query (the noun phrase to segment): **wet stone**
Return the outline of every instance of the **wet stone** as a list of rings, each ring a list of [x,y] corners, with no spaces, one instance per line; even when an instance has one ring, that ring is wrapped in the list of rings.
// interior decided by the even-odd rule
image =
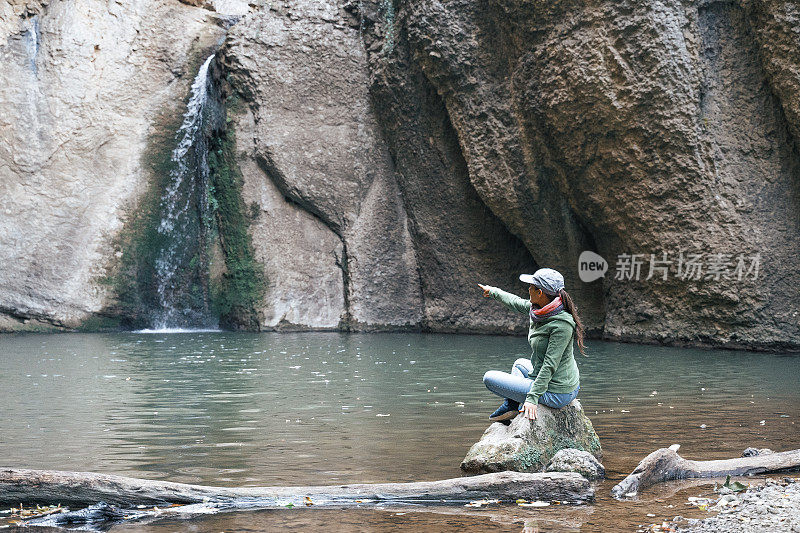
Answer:
[[[509,470],[523,472],[542,472],[560,450],[569,448],[587,452],[599,459],[602,455],[600,443],[589,418],[584,414],[580,403],[577,399],[562,409],[552,409],[540,404],[537,409],[537,419],[531,421],[522,416],[518,416],[507,426],[499,422],[491,424],[479,441],[472,446],[461,464],[462,471],[470,475]]]
[[[592,454],[586,451],[570,448],[565,448],[557,452],[546,469],[547,472],[576,472],[591,480],[601,479],[605,477],[605,468]]]
[[[742,452],[742,457],[750,457],[754,456],[765,455],[774,453],[774,451],[768,448],[764,448],[760,449],[752,447],[748,447]]]

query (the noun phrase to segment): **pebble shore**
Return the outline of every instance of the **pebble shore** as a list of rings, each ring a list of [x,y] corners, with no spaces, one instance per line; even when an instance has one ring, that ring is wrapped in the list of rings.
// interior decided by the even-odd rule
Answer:
[[[723,491],[718,499],[709,506],[709,510],[719,512],[716,516],[703,519],[676,520],[674,531],[684,533],[738,533],[742,532],[765,533],[800,533],[800,478],[785,478],[781,479],[768,479],[764,485],[755,486],[739,494]]]

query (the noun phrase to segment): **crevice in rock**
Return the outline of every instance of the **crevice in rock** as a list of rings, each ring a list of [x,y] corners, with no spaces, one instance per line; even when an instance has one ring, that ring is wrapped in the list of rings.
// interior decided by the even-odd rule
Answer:
[[[290,186],[280,170],[268,154],[260,153],[256,155],[256,160],[259,166],[278,189],[287,201],[299,207],[316,218],[332,231],[338,236],[343,239],[343,233],[344,229],[340,223],[327,216],[311,202],[304,198],[300,191]]]
[[[442,97],[412,57],[405,28],[399,23],[390,60],[380,53],[371,54],[372,84],[370,92],[397,171],[398,183],[406,212],[421,281],[424,312],[422,330],[446,332],[522,332],[513,318],[500,310],[485,307],[480,300],[473,300],[470,284],[473,279],[519,291],[518,273],[536,267],[527,248],[488,207],[478,194],[470,179],[466,160],[455,129]],[[401,10],[396,17],[402,21],[406,14]]]
[[[342,273],[344,306],[343,307],[343,315],[337,329],[344,331],[350,331],[352,327],[353,323],[350,302],[350,291],[351,285],[349,265],[349,258],[346,240],[341,237],[342,249],[342,256],[336,258],[336,264],[340,269]]]
[[[259,167],[280,192],[283,196],[285,201],[310,215],[338,237],[342,244],[342,256],[335,256],[335,264],[341,270],[343,286],[343,298],[344,302],[343,313],[338,329],[345,331],[350,331],[352,324],[352,320],[350,304],[350,290],[349,257],[347,251],[347,243],[341,226],[325,216],[323,212],[315,208],[312,203],[304,199],[287,185],[285,178],[268,155],[258,154],[255,159]]]
[[[729,203],[723,210],[725,225],[721,227],[734,236],[720,242],[728,246],[733,253],[761,254],[762,268],[757,282],[745,280],[748,290],[736,286],[737,297],[726,300],[714,295],[715,315],[725,326],[714,335],[697,333],[697,342],[730,346],[747,346],[752,349],[770,349],[776,345],[796,346],[799,330],[796,316],[797,302],[790,296],[800,274],[795,266],[796,242],[791,236],[800,231],[800,159],[797,142],[784,106],[769,74],[751,8],[732,2],[714,2],[698,7],[698,24],[701,42],[700,58],[703,66],[701,84],[704,96],[702,114],[702,142],[708,146],[714,174],[708,176],[714,193]],[[775,333],[753,335],[749,329],[757,322]],[[758,315],[768,305],[773,310],[765,323]]]
[[[444,104],[446,119],[455,135],[461,158],[468,164],[466,173],[471,187],[480,200],[507,232],[519,239],[534,262],[540,261],[565,273],[568,285],[578,290],[578,300],[591,310],[591,331],[597,332],[603,316],[602,290],[578,281],[576,269],[579,252],[595,246],[595,235],[590,235],[586,218],[580,219],[568,192],[532,155],[531,143],[525,136],[525,121],[520,112],[514,89],[514,75],[521,62],[515,40],[518,36],[481,9],[477,9],[462,20],[458,18],[464,13],[446,10],[435,12],[445,25],[455,26],[439,34],[430,24],[431,12],[421,7],[410,31],[414,51],[412,63],[418,64],[425,76],[427,84],[435,88]],[[479,42],[440,44],[439,36],[460,31],[473,36]],[[485,125],[484,132],[478,124]],[[530,50],[530,42],[524,48]]]
[[[20,18],[26,19],[47,14],[47,9],[50,3],[50,0],[41,0],[37,1],[26,1],[22,10],[19,14]]]
[[[20,322],[24,324],[33,321],[60,329],[68,329],[68,327],[61,321],[43,313],[26,312],[13,308],[5,306],[0,306],[0,315],[4,315],[13,320]]]
[[[758,89],[752,89],[755,99],[762,86],[765,93],[764,98],[775,120],[774,127],[778,133],[774,137],[775,144],[788,145],[791,161],[786,164],[794,169],[793,175],[800,178],[800,155],[799,140],[793,135],[791,126],[782,102],[765,64],[766,60],[761,49],[756,29],[753,24],[752,5],[743,6],[730,0],[718,0],[701,5],[698,9],[698,18],[703,46],[701,57],[703,64],[703,77],[701,85],[701,113],[704,118],[708,112],[706,102],[708,94],[716,88],[716,92],[721,93],[737,90],[741,93],[742,89],[735,86],[731,87],[731,80],[714,79],[721,74],[717,70],[724,60],[717,56],[722,53],[723,40],[731,40],[739,45],[741,60],[739,64],[741,69],[749,69],[760,82]],[[717,26],[739,28],[737,32],[720,31]],[[711,127],[705,127],[705,136],[713,138],[715,133]],[[795,194],[800,187],[800,179],[795,179]],[[800,199],[800,194],[796,194],[794,198]],[[742,94],[736,94],[737,97],[742,98]],[[749,87],[757,87],[754,83]]]
[[[796,136],[787,113],[783,100],[780,95],[773,75],[770,74],[768,66],[769,61],[765,55],[765,51],[761,42],[764,37],[759,34],[759,30],[755,25],[755,16],[753,10],[759,9],[752,4],[747,7],[748,11],[744,13],[745,22],[754,47],[756,48],[762,75],[769,92],[773,101],[777,103],[777,109],[780,116],[780,127],[787,131],[786,135],[790,140],[795,160],[800,164],[800,139]],[[800,206],[800,172],[798,172],[796,181],[797,187],[795,191],[798,202],[798,206]],[[800,123],[796,126],[800,129]]]

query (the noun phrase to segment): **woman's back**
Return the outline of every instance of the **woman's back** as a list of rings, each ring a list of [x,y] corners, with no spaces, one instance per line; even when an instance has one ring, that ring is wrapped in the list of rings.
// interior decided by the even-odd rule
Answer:
[[[579,371],[574,356],[573,341],[575,326],[575,321],[570,313],[563,311],[556,315],[540,322],[535,322],[531,319],[528,338],[532,351],[533,375],[537,375],[546,361],[552,365],[552,373],[546,389],[558,393],[572,392],[579,384]]]

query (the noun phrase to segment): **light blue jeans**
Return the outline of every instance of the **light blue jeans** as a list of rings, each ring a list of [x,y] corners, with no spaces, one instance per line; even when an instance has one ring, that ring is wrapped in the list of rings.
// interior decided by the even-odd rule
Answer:
[[[492,392],[500,396],[523,404],[534,380],[528,377],[533,370],[530,359],[520,358],[515,361],[510,373],[491,370],[486,372],[483,378],[484,385]],[[555,393],[547,391],[539,397],[538,403],[554,408],[564,407],[577,397],[580,387],[569,393]]]

